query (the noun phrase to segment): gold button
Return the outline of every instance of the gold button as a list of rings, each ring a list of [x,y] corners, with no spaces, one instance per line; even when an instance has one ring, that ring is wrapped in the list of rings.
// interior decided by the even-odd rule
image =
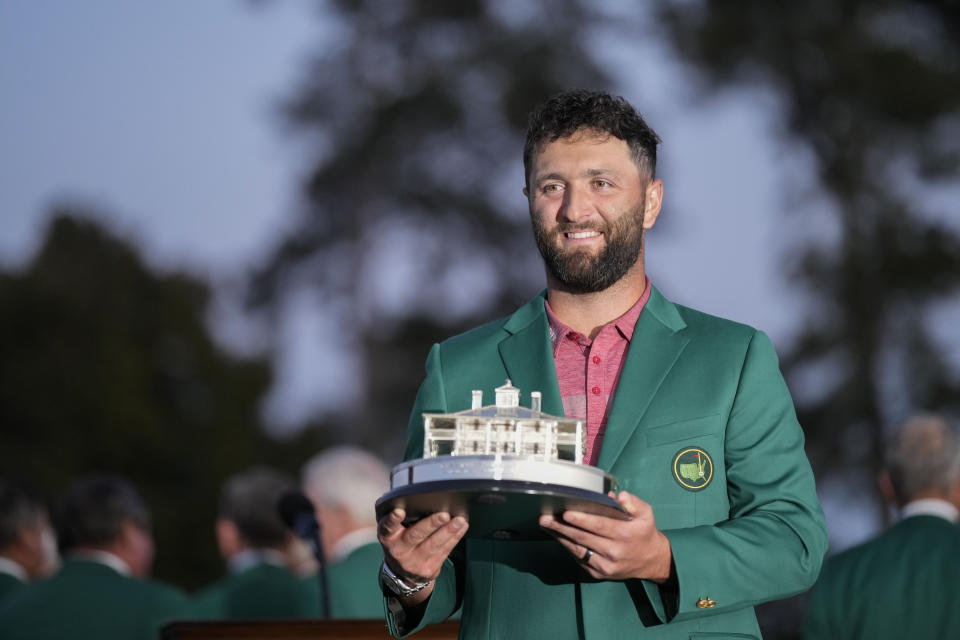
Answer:
[[[700,598],[696,604],[697,608],[711,608],[717,605],[714,600],[707,598]]]

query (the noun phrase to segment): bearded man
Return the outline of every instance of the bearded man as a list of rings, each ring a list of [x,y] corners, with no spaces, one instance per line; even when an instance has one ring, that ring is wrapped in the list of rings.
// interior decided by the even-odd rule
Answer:
[[[572,91],[553,97],[531,113],[524,152],[525,188],[534,234],[546,268],[546,290],[510,316],[433,346],[408,427],[406,458],[421,456],[423,439],[422,413],[448,413],[467,408],[472,389],[491,390],[509,377],[518,388],[541,391],[543,412],[582,419],[588,425],[585,461],[618,477],[622,491],[615,497],[630,518],[622,520],[572,511],[541,517],[540,525],[553,539],[525,541],[466,539],[467,521],[441,512],[405,528],[400,508],[380,519],[378,535],[386,557],[381,573],[390,631],[399,636],[444,619],[462,607],[461,638],[689,638],[699,633],[760,637],[753,605],[804,591],[815,581],[827,546],[825,523],[803,447],[804,438],[769,339],[755,329],[674,304],[653,287],[644,269],[644,237],[660,213],[664,189],[655,175],[657,135],[627,101],[601,93]]]

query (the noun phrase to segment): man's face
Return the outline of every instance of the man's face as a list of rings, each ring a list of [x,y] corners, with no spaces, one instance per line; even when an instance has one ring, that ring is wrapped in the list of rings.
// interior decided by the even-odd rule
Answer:
[[[150,531],[128,521],[123,526],[123,537],[126,553],[122,556],[127,562],[131,569],[134,576],[139,577],[146,577],[150,575],[155,553],[155,549],[153,537]]]
[[[56,544],[56,538],[46,513],[41,513],[31,523],[20,528],[16,543],[21,551],[16,559],[23,567],[32,581],[44,578],[52,574],[59,567],[59,557]]]
[[[534,158],[527,193],[535,239],[553,285],[574,293],[590,293],[605,290],[620,279],[638,263],[642,266],[642,252],[645,229],[652,227],[659,212],[662,184],[641,175],[626,142],[615,137],[587,131],[545,145]]]

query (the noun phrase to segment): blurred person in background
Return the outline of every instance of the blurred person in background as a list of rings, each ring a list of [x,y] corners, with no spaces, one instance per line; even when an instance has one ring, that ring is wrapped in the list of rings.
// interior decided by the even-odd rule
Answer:
[[[327,571],[330,596],[331,618],[383,618],[382,593],[378,583],[378,572],[383,559],[382,550],[377,540],[375,501],[389,489],[389,470],[381,460],[372,454],[356,447],[338,446],[319,453],[306,463],[302,471],[302,489],[315,507],[321,530],[321,538],[328,565]],[[316,578],[307,580],[312,589],[316,590]]]
[[[318,602],[288,566],[287,552],[294,538],[278,516],[277,505],[282,495],[296,486],[293,477],[274,469],[260,466],[251,468],[228,478],[222,487],[219,513],[215,526],[216,542],[229,570],[227,576],[197,593],[184,617],[195,619],[252,619],[317,617],[319,610]]]
[[[881,492],[889,504],[899,509],[901,518],[895,525],[871,540],[828,559],[818,581],[810,594],[805,621],[804,634],[807,639],[902,638],[925,639],[958,637],[960,633],[960,608],[955,605],[956,587],[960,582],[960,529],[957,525],[960,506],[960,441],[955,430],[940,416],[920,415],[909,420],[894,437],[888,448],[884,469],[878,480]]]
[[[80,478],[70,486],[54,511],[54,521],[61,550],[65,559],[62,568],[51,578],[27,587],[0,612],[0,637],[5,640],[84,639],[114,638],[156,640],[160,626],[175,617],[185,603],[184,595],[173,587],[147,579],[152,567],[154,548],[149,511],[136,490],[127,480],[116,476],[92,475]]]
[[[0,478],[0,609],[7,600],[30,582],[47,576],[57,569],[58,562],[56,543],[45,504],[26,488],[6,478]]]

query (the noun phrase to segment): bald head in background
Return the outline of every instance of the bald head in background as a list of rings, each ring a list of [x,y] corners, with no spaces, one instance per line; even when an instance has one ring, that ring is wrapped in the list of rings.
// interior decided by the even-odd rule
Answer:
[[[350,446],[337,446],[323,451],[309,460],[302,469],[302,489],[314,505],[321,528],[321,536],[326,559],[332,618],[380,618],[383,614],[382,594],[377,575],[384,556],[376,535],[375,503],[389,488],[389,470],[383,461],[368,451]]]
[[[302,489],[315,506],[322,530],[323,545],[328,558],[332,561],[342,558],[348,550],[337,547],[351,535],[358,536],[360,532],[371,532],[370,541],[375,540],[376,519],[375,512],[375,501],[389,489],[389,470],[383,461],[368,451],[353,446],[337,446],[326,450],[310,459],[302,469]]]
[[[942,416],[931,414],[920,414],[908,420],[890,441],[887,448],[885,469],[880,479],[881,490],[888,501],[901,509],[918,500],[944,500],[960,510],[960,439],[955,431]]]

